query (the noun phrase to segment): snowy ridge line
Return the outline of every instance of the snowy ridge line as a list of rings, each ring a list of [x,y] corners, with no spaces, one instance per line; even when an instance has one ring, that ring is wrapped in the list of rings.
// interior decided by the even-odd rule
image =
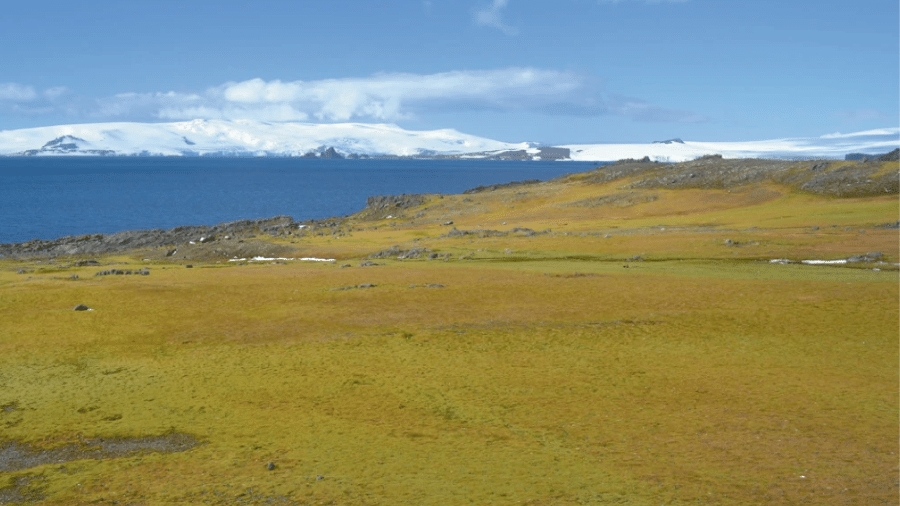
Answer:
[[[711,142],[672,140],[649,143],[567,144],[556,146],[542,146],[532,142],[509,143],[466,134],[450,129],[411,131],[392,124],[264,122],[249,120],[198,120],[169,123],[103,123],[64,125],[0,131],[0,156],[284,156],[332,158],[384,156],[435,158],[450,156],[465,159],[497,158],[590,161],[613,161],[630,158],[639,159],[646,157],[656,162],[681,162],[712,154],[719,154],[726,158],[768,158],[791,159],[842,158],[849,153],[883,154],[900,147],[900,128],[886,128],[846,134],[829,134],[818,137],[731,142]]]

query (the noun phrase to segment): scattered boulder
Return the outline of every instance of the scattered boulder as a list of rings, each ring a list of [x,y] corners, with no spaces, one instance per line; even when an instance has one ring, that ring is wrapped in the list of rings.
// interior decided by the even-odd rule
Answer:
[[[74,311],[88,311],[92,309],[88,307],[89,306],[83,304],[79,304],[74,307]]]
[[[75,267],[94,266],[98,266],[100,265],[99,261],[98,261],[94,259],[89,259],[87,260],[81,260],[73,263],[72,266]]]
[[[869,252],[864,255],[855,255],[847,258],[847,263],[856,263],[865,262],[867,263],[879,261],[884,255],[880,252]]]

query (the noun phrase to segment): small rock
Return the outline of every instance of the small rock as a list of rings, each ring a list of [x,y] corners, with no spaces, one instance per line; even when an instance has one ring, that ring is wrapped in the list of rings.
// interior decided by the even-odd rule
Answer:
[[[275,469],[276,466],[275,465],[273,462],[269,462],[266,467],[267,469],[267,470],[271,471]]]
[[[365,283],[357,285],[357,288],[373,288],[377,286],[377,285],[369,283]]]
[[[184,267],[189,268],[193,268],[193,265],[192,264],[188,264]]]
[[[177,251],[177,249],[170,249],[172,250],[168,250],[166,254],[166,257],[170,257],[174,255]]]
[[[76,311],[87,311],[92,309],[83,304],[78,304],[80,305],[75,306],[74,309]]]
[[[74,280],[80,279],[78,278],[80,277],[76,274],[74,274],[70,276],[69,279]]]

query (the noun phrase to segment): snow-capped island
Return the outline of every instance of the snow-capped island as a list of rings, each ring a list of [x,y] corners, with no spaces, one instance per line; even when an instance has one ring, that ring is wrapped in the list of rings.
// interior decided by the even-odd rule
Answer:
[[[900,128],[888,128],[848,134],[830,134],[819,137],[727,142],[707,142],[675,139],[644,143],[614,144],[610,143],[547,145],[531,142],[511,143],[465,134],[452,129],[421,131],[406,130],[394,124],[266,122],[247,120],[199,120],[165,123],[132,123],[126,122],[65,125],[0,131],[0,156],[255,156],[341,158],[362,158],[383,157],[603,161],[648,157],[651,161],[668,162],[688,161],[708,154],[719,154],[726,158],[842,158],[849,153],[886,153],[900,146]]]

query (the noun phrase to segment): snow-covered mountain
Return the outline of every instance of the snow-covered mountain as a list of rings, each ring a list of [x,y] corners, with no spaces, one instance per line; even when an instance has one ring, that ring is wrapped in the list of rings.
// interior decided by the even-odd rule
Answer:
[[[534,142],[510,143],[464,134],[454,130],[410,131],[391,124],[316,124],[289,122],[275,123],[244,120],[195,120],[187,122],[163,123],[103,123],[67,125],[0,131],[0,155],[12,156],[77,155],[250,156],[421,156],[458,156],[468,158],[568,159],[583,161],[610,161],[648,156],[651,160],[675,162],[689,160],[708,154],[720,154],[727,158],[753,157],[770,158],[842,158],[849,153],[858,152],[874,154],[888,152],[900,146],[900,128],[889,128],[849,134],[834,134],[818,137],[736,142],[706,142],[673,140],[639,144],[578,144],[539,148]]]
[[[886,128],[847,134],[832,134],[809,138],[790,138],[756,141],[726,142],[704,142],[675,139],[647,144],[602,144],[570,145],[560,146],[570,149],[570,159],[575,160],[593,161],[602,160],[617,160],[627,158],[642,158],[647,155],[651,160],[663,162],[678,162],[690,160],[709,154],[720,154],[725,158],[770,158],[781,159],[842,158],[851,153],[884,154],[900,147],[900,128]]]
[[[529,143],[507,143],[465,134],[449,129],[426,131],[408,131],[395,125],[347,123],[340,124],[274,123],[245,120],[196,120],[187,122],[163,123],[103,123],[67,125],[0,131],[0,155],[148,155],[181,156],[225,155],[238,156],[302,156],[312,152],[320,155],[329,146],[342,155],[352,154],[410,156],[422,154],[457,154],[526,149],[533,148]]]

